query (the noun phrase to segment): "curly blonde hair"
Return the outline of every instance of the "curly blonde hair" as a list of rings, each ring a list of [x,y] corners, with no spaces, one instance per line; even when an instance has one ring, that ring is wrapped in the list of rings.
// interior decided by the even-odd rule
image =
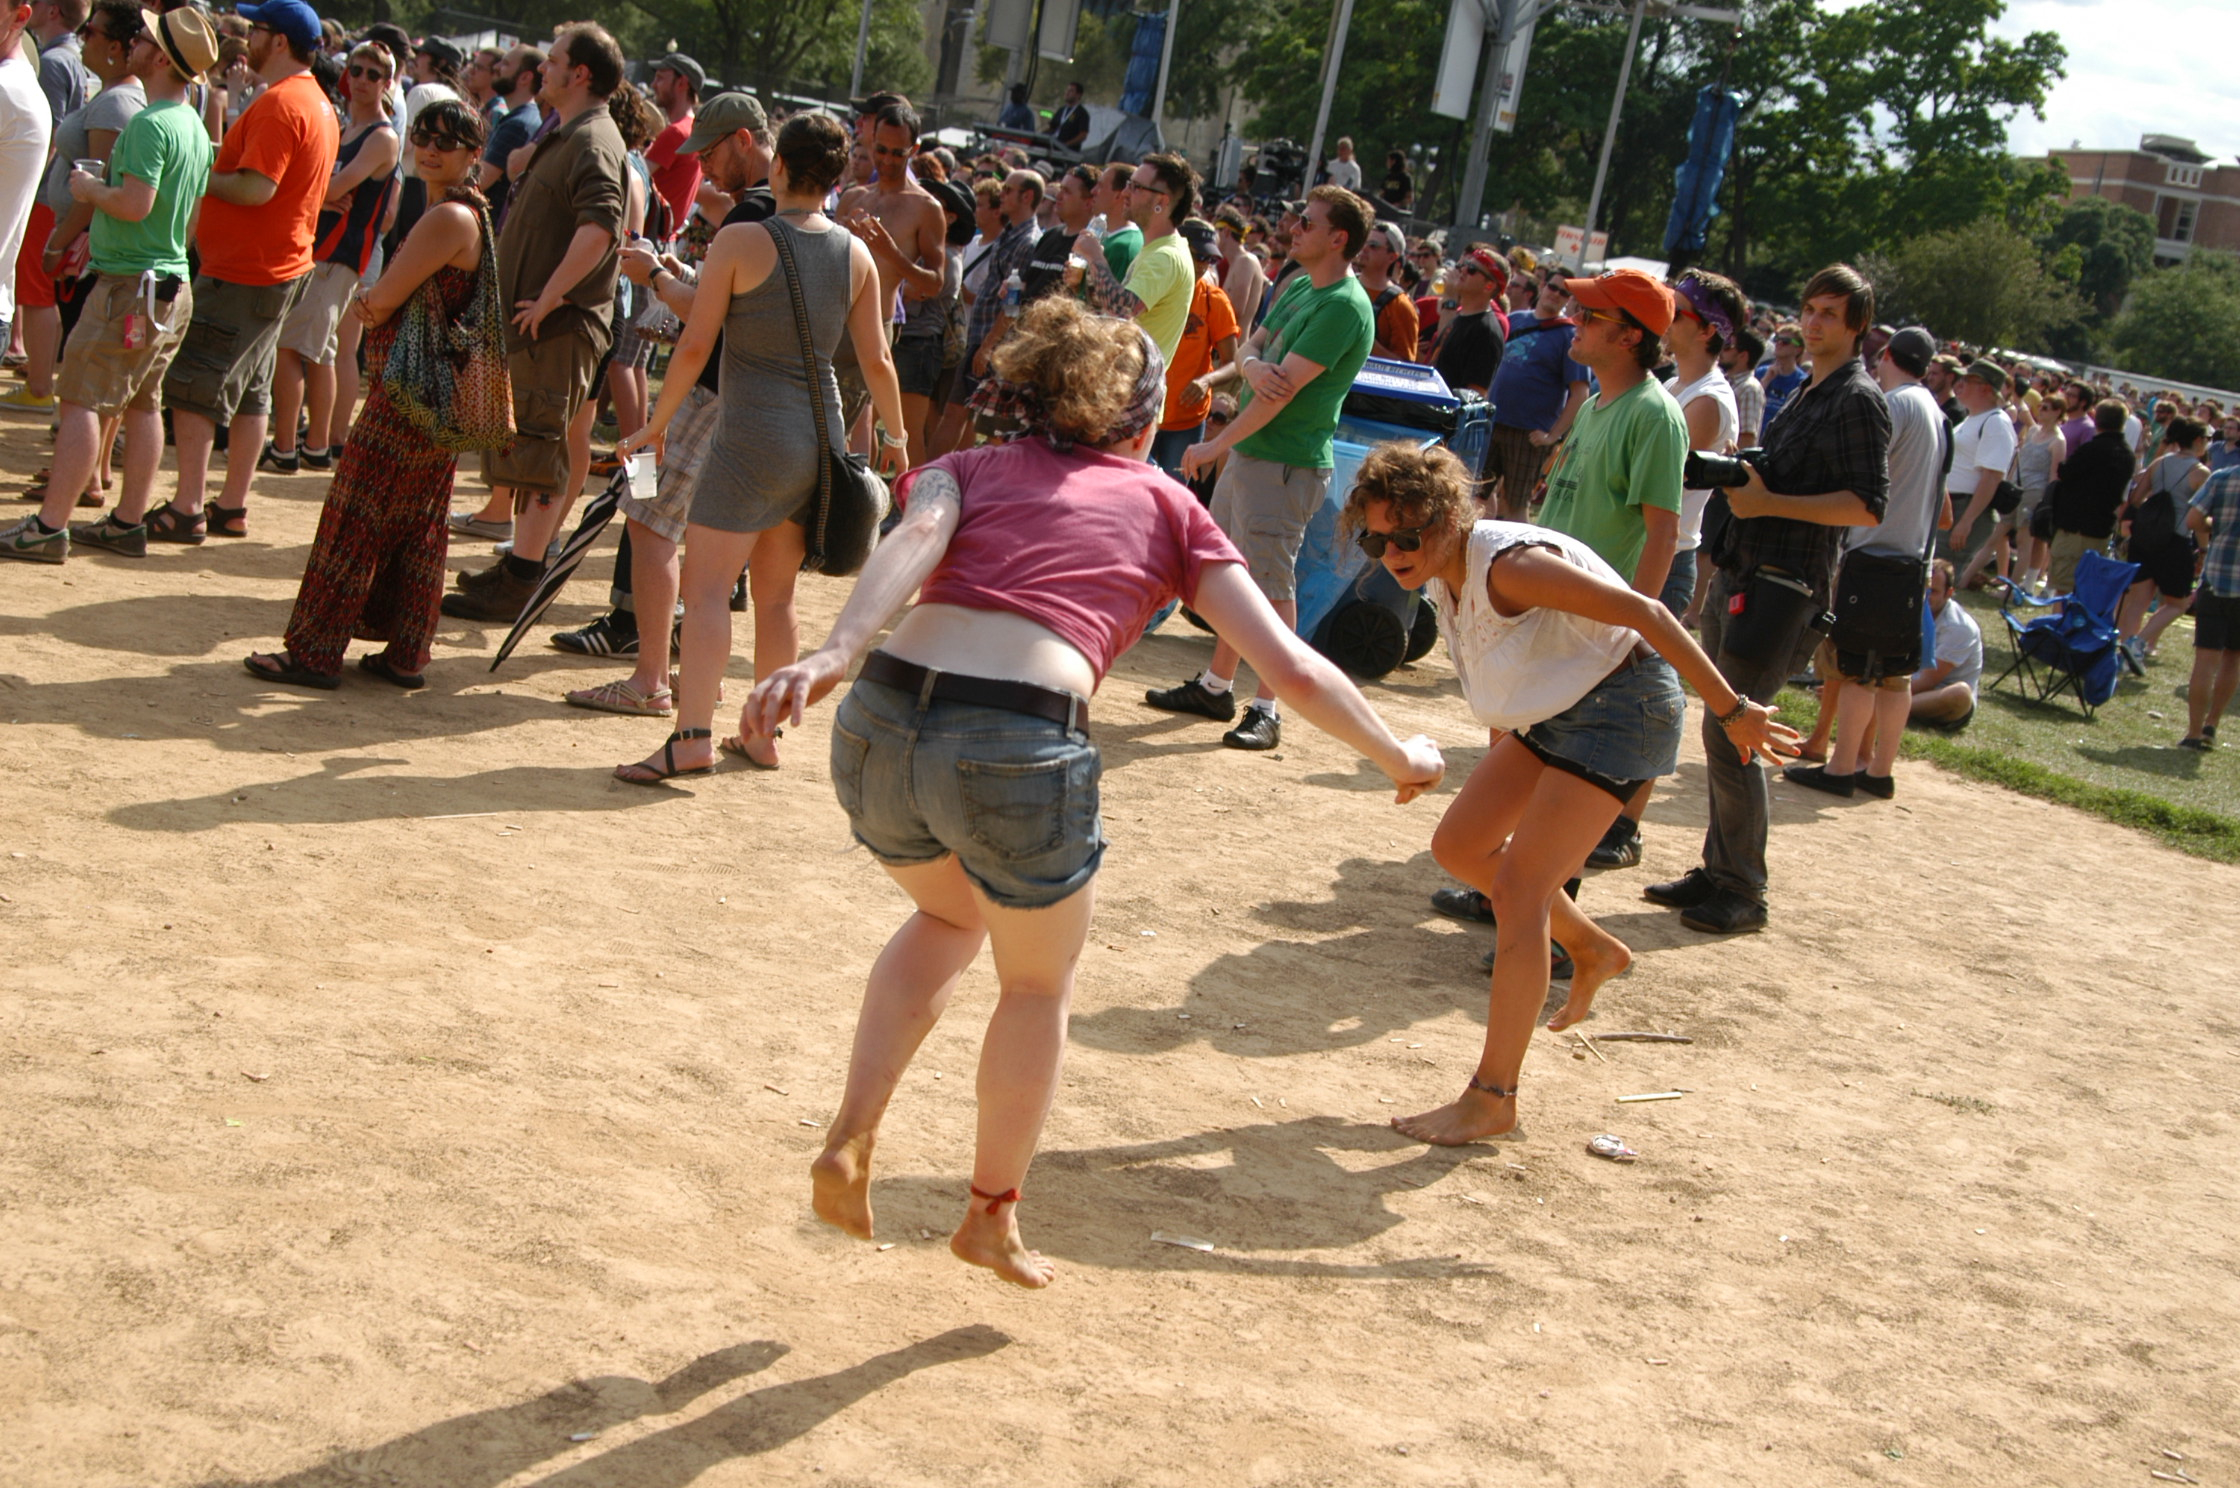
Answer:
[[[1130,408],[1134,389],[1146,368],[1145,338],[1134,322],[1093,314],[1067,295],[1050,295],[1032,305],[991,357],[994,374],[1006,381],[1030,385],[1037,391],[1051,431],[1085,445],[1102,445]]]
[[[1365,527],[1367,508],[1375,502],[1386,505],[1394,527],[1442,529],[1457,537],[1468,532],[1479,516],[1469,474],[1459,458],[1443,445],[1423,449],[1405,440],[1377,444],[1363,460],[1341,517],[1345,531],[1355,534]]]

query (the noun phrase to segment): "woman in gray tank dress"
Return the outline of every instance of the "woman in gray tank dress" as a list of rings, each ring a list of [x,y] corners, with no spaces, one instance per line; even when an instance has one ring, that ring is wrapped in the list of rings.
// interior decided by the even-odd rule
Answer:
[[[646,427],[620,445],[623,458],[649,445],[661,449],[667,430],[722,334],[721,421],[695,483],[679,584],[685,609],[675,731],[647,761],[617,767],[616,778],[641,785],[710,772],[715,758],[713,715],[731,644],[730,591],[743,567],[748,574],[755,630],[755,675],[762,678],[798,659],[794,588],[805,552],[804,511],[814,496],[822,458],[791,295],[772,235],[785,234],[801,279],[815,353],[817,389],[834,447],[846,441],[831,363],[844,338],[852,344],[884,429],[876,465],[889,476],[901,470],[904,422],[876,268],[870,251],[821,212],[823,199],[847,167],[850,138],[835,118],[811,113],[788,121],[778,133],[770,180],[779,211],[766,222],[727,226],[713,239],[656,408]],[[757,734],[743,725],[722,747],[762,769],[777,767],[774,736]]]

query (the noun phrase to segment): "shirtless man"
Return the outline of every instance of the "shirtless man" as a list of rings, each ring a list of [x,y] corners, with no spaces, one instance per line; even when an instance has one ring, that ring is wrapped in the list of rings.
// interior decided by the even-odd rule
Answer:
[[[920,301],[938,296],[943,290],[947,217],[939,202],[912,178],[908,168],[919,134],[920,118],[908,102],[897,101],[884,106],[874,118],[871,146],[875,174],[871,183],[846,190],[837,206],[836,219],[860,238],[872,252],[880,279],[883,302],[894,307],[898,291]],[[835,363],[846,423],[853,428],[869,396],[851,354]]]

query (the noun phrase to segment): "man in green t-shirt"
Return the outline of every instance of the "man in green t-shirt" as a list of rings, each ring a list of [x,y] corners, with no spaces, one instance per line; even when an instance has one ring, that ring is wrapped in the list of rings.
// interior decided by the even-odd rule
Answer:
[[[187,260],[188,227],[208,184],[214,149],[200,115],[183,102],[188,88],[217,62],[218,38],[203,10],[185,7],[162,15],[142,12],[155,29],[143,29],[132,45],[130,71],[143,80],[148,103],[118,134],[107,172],[113,184],[82,170],[70,175],[71,196],[96,208],[89,230],[91,264],[98,276],[65,349],[57,384],[59,420],[52,470],[41,511],[0,532],[0,557],[63,563],[73,541],[128,556],[147,556],[146,512],[164,445],[157,394],[192,317],[193,303]],[[94,523],[63,525],[95,473],[102,418],[121,413],[126,443],[118,508]]]
[[[1373,345],[1375,320],[1372,302],[1348,268],[1374,221],[1365,201],[1340,187],[1320,186],[1310,192],[1305,216],[1294,238],[1290,256],[1299,264],[1236,362],[1244,382],[1238,413],[1218,437],[1189,448],[1180,461],[1185,478],[1196,478],[1227,454],[1212,500],[1211,515],[1245,558],[1249,573],[1287,624],[1296,624],[1296,561],[1306,528],[1325,502],[1333,475],[1335,430],[1342,404]],[[1232,685],[1240,655],[1225,643],[1217,643],[1212,663],[1202,675],[1173,688],[1147,692],[1146,701],[1155,708],[1227,721],[1236,716]],[[1273,750],[1281,740],[1273,687],[1263,678],[1243,719],[1221,739],[1229,748]]]
[[[1106,167],[1092,196],[1094,210],[1104,221],[1107,229],[1100,243],[1100,250],[1113,278],[1124,283],[1135,258],[1143,247],[1143,234],[1131,218],[1129,185],[1134,175],[1134,168],[1122,161]],[[1093,263],[1098,255],[1083,254],[1086,260]]]
[[[1662,338],[1675,317],[1670,289],[1638,270],[1619,270],[1597,278],[1568,279],[1563,286],[1581,311],[1569,356],[1593,373],[1601,391],[1581,406],[1547,480],[1538,524],[1582,539],[1642,594],[1659,596],[1677,545],[1683,466],[1688,446],[1687,424],[1676,402],[1649,373],[1662,357]]]
[[[1085,232],[1075,240],[1074,251],[1087,265],[1086,287],[1090,302],[1106,313],[1137,320],[1152,337],[1164,359],[1172,360],[1185,328],[1196,281],[1195,264],[1177,228],[1195,207],[1196,172],[1181,156],[1156,153],[1144,159],[1128,179],[1126,193],[1131,220],[1141,232],[1141,248],[1122,275],[1116,275],[1100,253],[1098,239]]]

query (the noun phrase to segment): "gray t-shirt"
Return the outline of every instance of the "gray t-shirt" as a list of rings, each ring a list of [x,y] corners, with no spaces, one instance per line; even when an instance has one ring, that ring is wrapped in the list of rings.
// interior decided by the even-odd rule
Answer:
[[[74,204],[68,189],[68,181],[76,159],[88,157],[90,131],[99,129],[121,134],[126,124],[147,105],[143,86],[138,78],[128,78],[114,86],[106,89],[61,121],[56,134],[55,156],[48,171],[41,198],[60,221]]]
[[[1934,397],[1916,381],[1885,395],[1892,427],[1888,457],[1889,491],[1883,522],[1873,527],[1849,528],[1844,551],[1868,550],[1874,553],[1920,557],[1926,548],[1943,500],[1944,441],[1948,427]]]

